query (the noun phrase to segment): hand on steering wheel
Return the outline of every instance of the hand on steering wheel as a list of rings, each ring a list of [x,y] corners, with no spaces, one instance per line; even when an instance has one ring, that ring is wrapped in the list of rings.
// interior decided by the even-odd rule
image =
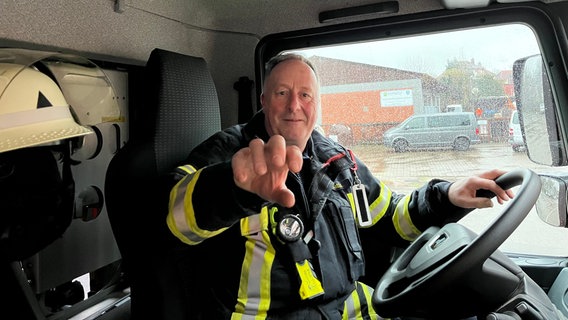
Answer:
[[[515,197],[495,220],[478,235],[460,224],[450,223],[441,228],[432,227],[424,231],[399,257],[390,267],[379,281],[373,294],[372,302],[376,311],[383,317],[408,316],[436,316],[436,319],[441,319],[438,313],[442,310],[449,310],[450,315],[469,312],[453,305],[457,297],[451,295],[459,290],[447,290],[459,284],[458,278],[473,268],[480,269],[483,264],[499,247],[518,226],[533,207],[540,193],[541,183],[539,176],[529,169],[517,169],[504,174],[495,180],[504,190],[521,184]],[[522,272],[514,265],[507,268]],[[491,198],[495,194],[489,193],[484,195]]]

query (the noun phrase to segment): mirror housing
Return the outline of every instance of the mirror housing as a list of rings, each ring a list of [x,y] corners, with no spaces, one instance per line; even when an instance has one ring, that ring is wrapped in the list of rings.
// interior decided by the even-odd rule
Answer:
[[[566,227],[566,223],[568,214],[568,175],[543,174],[539,174],[542,184],[541,191],[535,206],[537,214],[541,220],[550,225],[558,227]]]
[[[519,120],[529,158],[536,163],[552,166],[563,166],[568,164],[565,143],[562,138],[558,123],[555,102],[549,81],[548,73],[542,56],[538,54],[519,59],[513,64],[513,74],[516,106],[519,111]]]

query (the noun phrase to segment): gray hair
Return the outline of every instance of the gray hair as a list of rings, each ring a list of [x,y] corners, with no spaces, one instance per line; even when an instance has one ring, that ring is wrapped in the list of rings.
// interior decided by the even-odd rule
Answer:
[[[312,62],[305,57],[299,54],[293,53],[282,53],[272,57],[267,63],[266,61],[265,67],[264,82],[268,78],[275,67],[282,62],[289,60],[298,60],[303,62],[309,66],[313,71],[316,76],[316,80],[320,81],[318,76],[317,72]]]

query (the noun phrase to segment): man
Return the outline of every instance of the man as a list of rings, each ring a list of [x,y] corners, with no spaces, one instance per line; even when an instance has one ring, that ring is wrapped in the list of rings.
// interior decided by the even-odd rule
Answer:
[[[232,127],[216,134],[190,152],[186,165],[178,168],[179,183],[171,190],[167,224],[175,236],[195,249],[190,286],[195,287],[193,306],[197,318],[216,319],[378,319],[370,304],[371,288],[358,282],[365,269],[364,246],[387,240],[393,245],[407,244],[428,227],[457,220],[473,209],[493,206],[490,199],[474,197],[477,189],[487,189],[495,193],[500,204],[514,195],[500,188],[493,180],[505,172],[495,170],[452,183],[435,179],[409,195],[396,194],[374,177],[367,168],[352,152],[324,137],[314,129],[320,102],[319,84],[315,70],[308,60],[298,55],[280,55],[268,61],[261,101],[263,109],[246,124]]]

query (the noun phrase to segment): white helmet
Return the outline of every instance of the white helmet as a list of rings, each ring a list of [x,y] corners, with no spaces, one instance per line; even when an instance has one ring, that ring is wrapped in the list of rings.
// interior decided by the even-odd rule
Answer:
[[[74,120],[70,107],[58,85],[47,75],[33,68],[18,64],[8,63],[0,63],[0,152],[4,152],[17,149],[34,146],[65,139],[82,136],[94,132],[90,129],[80,125]]]

